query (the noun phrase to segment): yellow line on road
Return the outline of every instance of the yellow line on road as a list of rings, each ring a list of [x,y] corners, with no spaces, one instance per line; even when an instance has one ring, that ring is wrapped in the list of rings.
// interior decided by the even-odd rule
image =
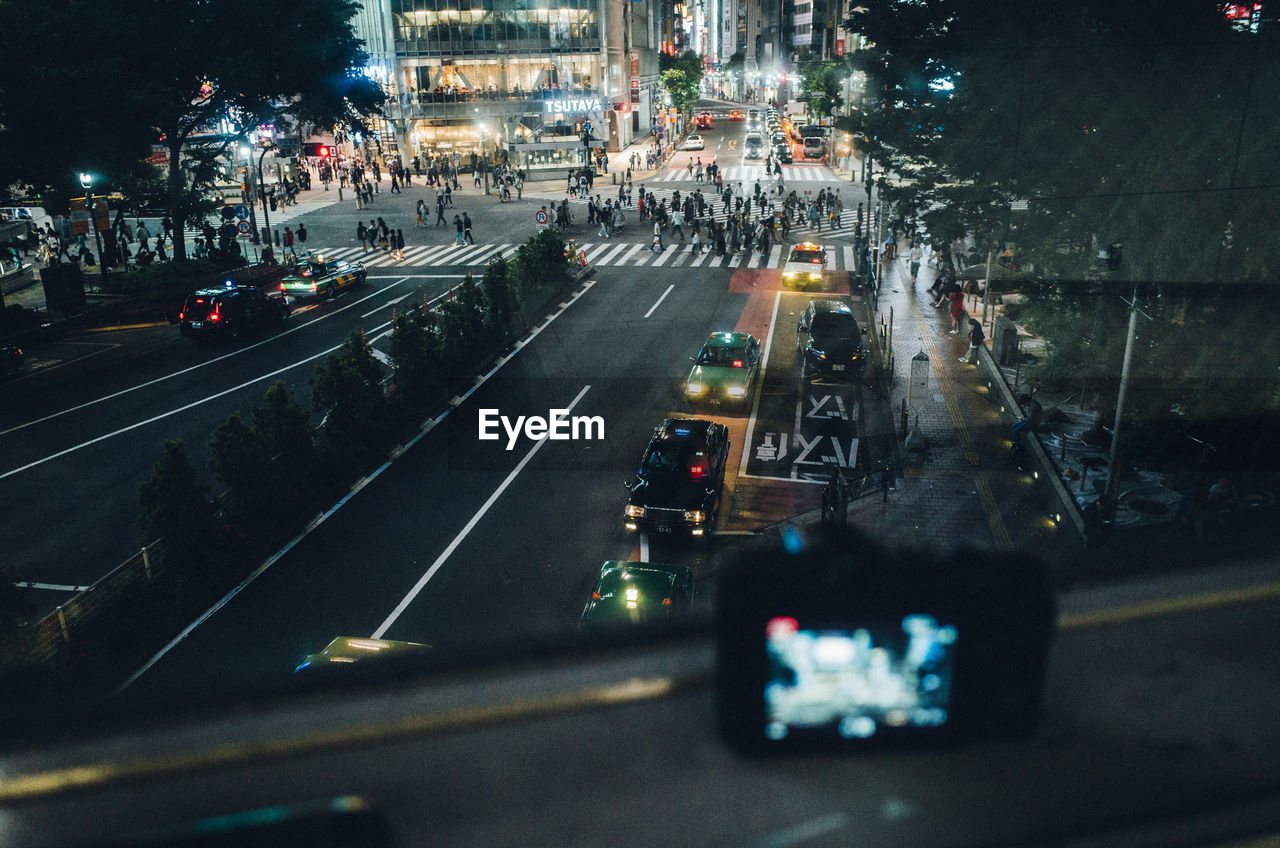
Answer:
[[[169,325],[170,321],[156,321],[151,322],[121,325],[113,325],[101,327],[87,328],[83,331],[89,333],[96,333],[127,330]]]
[[[1065,631],[1093,627],[1112,626],[1147,619],[1200,611],[1217,607],[1280,598],[1280,581],[1242,588],[1208,591],[1173,597],[1134,602],[1085,612],[1061,614],[1058,619],[1058,628]]]

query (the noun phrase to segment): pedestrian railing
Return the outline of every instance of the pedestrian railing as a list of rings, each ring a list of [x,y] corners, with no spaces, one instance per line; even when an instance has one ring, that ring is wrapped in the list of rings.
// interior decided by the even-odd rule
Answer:
[[[849,504],[861,499],[878,493],[886,504],[893,486],[893,476],[890,466],[886,464],[870,470],[854,469],[851,475],[841,466],[830,464],[829,469],[829,481],[822,493],[821,521],[824,525],[843,526],[847,524]]]
[[[133,593],[140,586],[153,583],[166,569],[164,546],[159,542],[153,542],[123,562],[107,574],[44,617],[32,627],[30,649],[26,659],[32,665],[50,661],[78,636],[83,634],[101,619],[118,611],[122,599],[133,599]]]

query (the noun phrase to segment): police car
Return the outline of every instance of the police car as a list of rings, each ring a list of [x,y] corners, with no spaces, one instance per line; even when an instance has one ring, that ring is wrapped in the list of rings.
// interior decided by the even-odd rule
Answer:
[[[786,283],[801,284],[822,281],[826,261],[826,249],[821,245],[810,242],[803,242],[793,247],[783,268],[783,278]]]
[[[364,284],[366,277],[366,271],[361,263],[316,256],[307,256],[299,260],[293,272],[287,275],[281,283],[281,291],[293,296],[300,297],[322,296],[331,298],[335,297],[342,291],[350,287]]]

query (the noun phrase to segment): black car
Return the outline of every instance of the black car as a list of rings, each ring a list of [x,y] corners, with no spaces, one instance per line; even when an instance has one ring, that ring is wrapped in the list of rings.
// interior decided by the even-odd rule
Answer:
[[[789,164],[793,162],[793,154],[790,144],[786,143],[776,143],[774,149],[774,154],[775,158],[784,163]]]
[[[801,360],[802,377],[821,375],[846,380],[861,380],[868,354],[861,330],[849,305],[834,299],[811,300],[801,316],[797,332],[797,350],[802,353]]]
[[[13,344],[0,344],[0,376],[7,377],[17,374],[24,362],[25,356],[21,347]]]
[[[268,327],[281,325],[291,312],[286,297],[280,292],[245,286],[228,285],[222,288],[210,288],[195,292],[188,297],[179,316],[182,335],[199,339],[239,338],[243,335]]]
[[[630,493],[624,511],[624,524],[628,530],[646,529],[661,533],[686,532],[696,536],[702,536],[713,526],[718,510],[730,444],[728,430],[725,425],[701,419],[687,418],[668,418],[656,427],[643,456],[635,479],[624,484]]]

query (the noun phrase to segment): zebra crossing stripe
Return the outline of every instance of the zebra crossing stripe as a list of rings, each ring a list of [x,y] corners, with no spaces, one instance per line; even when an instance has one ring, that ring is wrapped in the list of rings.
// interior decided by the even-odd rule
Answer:
[[[740,266],[743,256],[743,254],[739,252],[734,254],[731,258],[729,263],[729,267],[736,268]]]
[[[637,243],[624,255],[619,260],[617,264],[620,265],[624,265],[635,257],[642,247],[644,247],[643,243]]]
[[[484,247],[479,254],[472,257],[471,261],[477,264],[487,262],[490,256],[506,245],[493,245]]]
[[[855,269],[854,253],[853,248],[850,246],[843,247],[844,264],[846,269],[851,271]]]
[[[628,246],[626,243],[622,243],[615,246],[613,250],[608,253],[601,261],[601,264],[611,264],[613,259]]]
[[[782,252],[781,245],[775,244],[772,248],[769,256],[768,263],[765,267],[777,267]]]
[[[607,243],[598,246],[588,245],[583,247],[584,253],[589,247],[594,248],[587,255],[587,259],[588,263],[595,263],[599,256],[601,256],[611,245]]]
[[[696,259],[690,263],[691,267],[700,267],[710,256],[709,250],[705,252],[700,252]]]
[[[658,258],[652,263],[652,267],[664,266],[677,250],[678,246],[673,244],[668,246]]]

